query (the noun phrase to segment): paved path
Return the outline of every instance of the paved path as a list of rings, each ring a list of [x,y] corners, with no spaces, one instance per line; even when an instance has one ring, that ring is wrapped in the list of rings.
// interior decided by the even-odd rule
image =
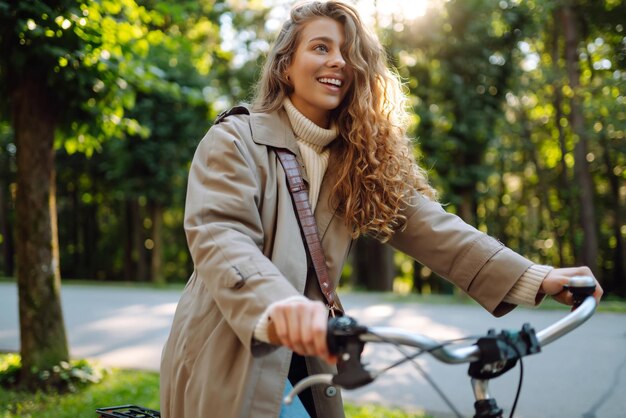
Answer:
[[[540,355],[527,357],[524,363],[524,383],[516,417],[525,418],[555,417],[626,417],[626,315],[599,313],[575,332],[549,346]],[[61,292],[72,357],[98,358],[105,365],[158,370],[161,347],[166,339],[179,295],[178,291],[152,290],[103,286],[97,287],[66,285]],[[481,333],[490,328],[518,328],[526,321],[540,329],[560,318],[565,312],[519,309],[500,319],[493,318],[479,307],[463,305],[450,306],[383,302],[380,296],[365,294],[348,294],[341,298],[349,313],[368,325],[394,326],[417,331],[436,339],[446,339]],[[343,392],[346,399],[356,402],[372,402],[442,412],[437,416],[450,416],[449,409],[415,368],[407,365],[393,370],[365,388]],[[441,364],[425,357],[418,362],[436,382],[465,416],[471,416],[473,399],[465,366]],[[17,351],[19,347],[17,293],[16,284],[0,283],[0,350]],[[507,414],[513,400],[520,369],[516,369],[494,381],[492,391]],[[365,352],[372,366],[387,364],[398,356],[393,348],[378,346]]]

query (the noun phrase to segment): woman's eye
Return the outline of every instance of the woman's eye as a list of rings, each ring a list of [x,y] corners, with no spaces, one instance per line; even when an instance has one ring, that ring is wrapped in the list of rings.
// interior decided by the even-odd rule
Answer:
[[[321,44],[314,47],[314,50],[322,52],[328,52],[328,47],[326,46],[327,45]]]

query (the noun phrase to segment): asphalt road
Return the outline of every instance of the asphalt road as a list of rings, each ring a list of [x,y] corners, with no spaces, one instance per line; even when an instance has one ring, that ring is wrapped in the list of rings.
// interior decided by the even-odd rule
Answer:
[[[541,354],[525,357],[523,387],[515,416],[520,418],[563,417],[626,417],[626,314],[597,313],[585,324],[567,336],[545,348]],[[98,358],[104,365],[154,370],[158,370],[161,349],[168,333],[179,295],[178,291],[68,285],[62,289],[63,306],[72,358]],[[529,322],[538,330],[564,316],[565,311],[553,311],[518,309],[503,318],[495,319],[478,306],[395,303],[386,302],[379,296],[368,294],[346,294],[341,298],[350,315],[371,326],[391,326],[422,333],[432,338],[443,340],[484,333],[488,329],[519,329],[524,322]],[[371,402],[433,412],[442,417],[452,416],[451,411],[416,367],[405,365],[380,376],[374,383],[360,389],[343,392],[344,398],[354,402]],[[466,366],[441,364],[431,358],[419,358],[418,364],[441,389],[464,416],[473,415],[473,399]],[[19,347],[17,288],[13,283],[0,283],[0,351],[17,351]],[[507,374],[492,381],[491,391],[508,417],[518,383],[519,371],[518,367]],[[389,364],[400,356],[394,348],[380,345],[366,350],[366,356],[372,368]]]

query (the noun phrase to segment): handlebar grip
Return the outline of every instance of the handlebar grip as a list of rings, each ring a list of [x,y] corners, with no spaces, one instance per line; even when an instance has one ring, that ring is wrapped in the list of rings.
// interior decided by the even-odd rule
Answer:
[[[596,287],[594,278],[590,276],[575,276],[570,279],[568,284],[564,286],[564,290],[565,289],[572,293],[574,302],[573,309],[575,309],[579,307],[587,297],[592,295],[595,291]]]

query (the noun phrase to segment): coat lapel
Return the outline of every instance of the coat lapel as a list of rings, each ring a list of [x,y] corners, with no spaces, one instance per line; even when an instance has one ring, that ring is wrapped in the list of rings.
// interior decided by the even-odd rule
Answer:
[[[282,109],[269,113],[250,113],[251,123],[250,121],[252,138],[255,143],[265,145],[270,147],[286,149],[296,155],[296,158],[301,167],[301,173],[304,180],[308,183],[308,178],[305,171],[302,157],[292,128],[285,111]]]
[[[334,184],[333,183],[337,166],[333,163],[334,159],[332,154],[335,148],[331,147],[331,155],[329,159],[329,164],[320,187],[320,191],[318,200],[315,211],[315,217],[318,228],[320,239],[323,240],[325,234],[337,210],[331,206],[331,192]]]

